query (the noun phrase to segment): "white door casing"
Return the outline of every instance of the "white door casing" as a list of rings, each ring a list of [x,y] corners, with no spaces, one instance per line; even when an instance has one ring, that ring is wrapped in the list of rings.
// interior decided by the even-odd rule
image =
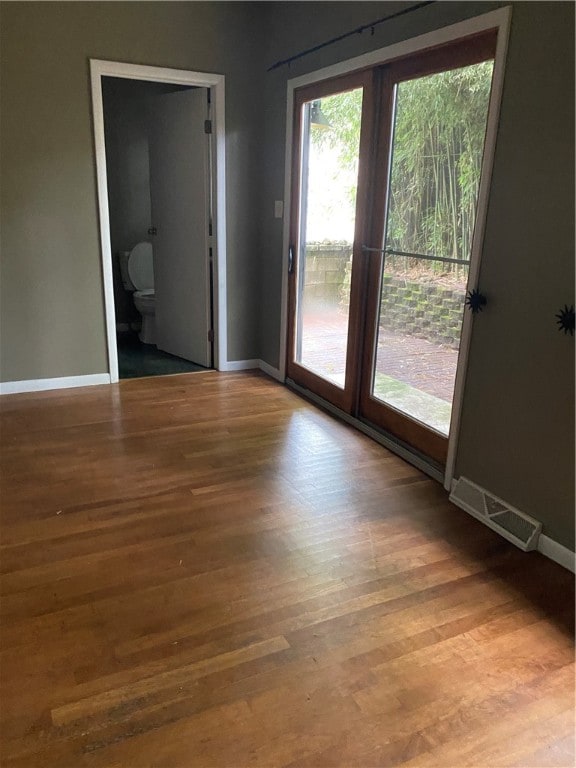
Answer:
[[[156,344],[159,349],[207,367],[211,364],[210,344],[208,336],[210,328],[210,311],[209,238],[209,141],[204,129],[207,116],[207,89],[200,88],[155,96],[149,100],[150,188],[152,224],[157,233],[151,238],[154,250],[154,268],[156,307]]]
[[[118,366],[110,227],[108,200],[102,88],[102,76],[203,87],[212,89],[211,117],[213,126],[212,180],[213,188],[213,230],[212,243],[214,274],[213,310],[214,318],[214,367],[220,370],[229,370],[233,364],[228,362],[227,338],[226,267],[226,188],[225,147],[225,75],[207,73],[103,60],[91,59],[90,64],[94,138],[97,182],[99,222],[106,335],[110,382],[118,382]]]

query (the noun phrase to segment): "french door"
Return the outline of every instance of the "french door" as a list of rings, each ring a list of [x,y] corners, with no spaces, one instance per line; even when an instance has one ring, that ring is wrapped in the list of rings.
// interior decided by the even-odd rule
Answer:
[[[340,409],[378,427],[440,464],[445,462],[456,369],[473,234],[496,39],[492,31],[385,65],[303,88],[295,93],[289,276],[289,331],[287,351],[287,376]]]

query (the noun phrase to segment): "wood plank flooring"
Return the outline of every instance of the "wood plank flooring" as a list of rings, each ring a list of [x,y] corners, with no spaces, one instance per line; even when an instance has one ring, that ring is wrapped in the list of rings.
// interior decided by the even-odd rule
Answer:
[[[574,591],[572,575],[538,554],[524,554],[450,504],[442,487],[370,440],[318,410],[272,380],[255,373],[219,374],[215,372],[125,381],[114,386],[1,397],[2,519],[1,562],[1,765],[6,768],[38,766],[159,767],[328,766],[574,766]]]

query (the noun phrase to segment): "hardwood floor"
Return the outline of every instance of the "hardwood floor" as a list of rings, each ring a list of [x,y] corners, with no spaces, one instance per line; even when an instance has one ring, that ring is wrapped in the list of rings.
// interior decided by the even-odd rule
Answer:
[[[2,504],[1,595],[2,766],[100,766],[130,768],[145,766],[455,766],[574,766],[574,588],[572,575],[538,554],[524,554],[450,504],[442,487],[370,440],[318,410],[262,374],[199,374],[123,381],[120,385],[1,397]]]

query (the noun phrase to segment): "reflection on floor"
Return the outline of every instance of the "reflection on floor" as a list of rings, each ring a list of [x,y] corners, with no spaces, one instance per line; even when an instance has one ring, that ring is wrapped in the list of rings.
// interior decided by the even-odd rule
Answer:
[[[190,361],[171,355],[158,349],[153,345],[143,344],[135,332],[117,333],[119,375],[120,379],[194,372],[203,371],[207,369]]]

